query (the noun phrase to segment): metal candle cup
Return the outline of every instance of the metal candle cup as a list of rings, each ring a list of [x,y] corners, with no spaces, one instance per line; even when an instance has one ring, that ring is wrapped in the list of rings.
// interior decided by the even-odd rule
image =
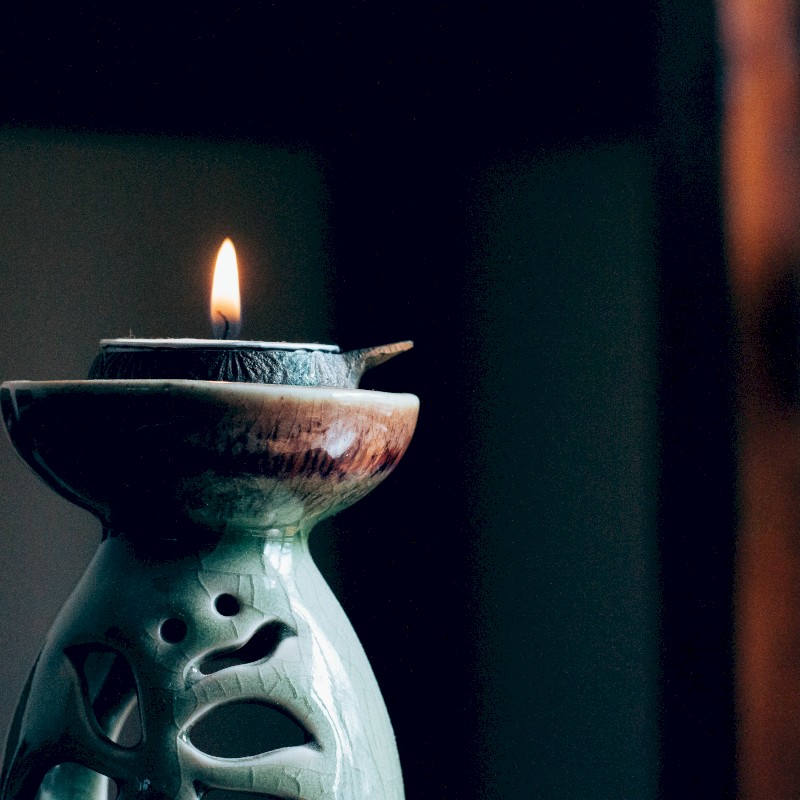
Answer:
[[[90,369],[89,379],[178,379],[211,380],[305,386],[326,386],[342,388],[356,388],[365,371],[413,347],[413,342],[405,341],[341,353],[337,345],[273,342],[180,339],[115,339],[101,341],[99,353]]]

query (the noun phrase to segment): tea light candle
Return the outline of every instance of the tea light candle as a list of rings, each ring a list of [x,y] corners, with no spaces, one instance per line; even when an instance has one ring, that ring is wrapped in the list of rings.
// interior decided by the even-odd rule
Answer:
[[[101,340],[99,353],[89,371],[88,379],[185,379],[349,388],[356,388],[364,371],[412,347],[414,343],[407,341],[342,353],[337,345],[329,344],[251,341],[226,338],[238,335],[241,325],[241,308],[236,254],[232,240],[226,239],[221,246],[215,265],[210,305],[211,324],[217,339],[197,339],[191,338],[157,339],[126,338]]]

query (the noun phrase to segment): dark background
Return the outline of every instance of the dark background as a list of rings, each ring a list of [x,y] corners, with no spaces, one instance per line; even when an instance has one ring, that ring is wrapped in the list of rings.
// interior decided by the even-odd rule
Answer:
[[[315,533],[315,548],[373,663],[395,726],[409,799],[727,797],[734,789],[731,611],[734,507],[728,306],[719,210],[719,70],[713,7],[708,2],[565,3],[462,5],[334,2],[318,8],[279,3],[210,10],[60,8],[32,16],[6,11],[0,31],[0,378],[80,378],[104,336],[206,336],[205,300],[214,253],[224,235],[232,235],[242,260],[246,337],[333,340],[347,348],[413,337],[417,349],[371,375],[365,387],[419,393],[423,404],[417,436],[404,462],[384,487]],[[4,725],[43,636],[96,544],[95,524],[28,476],[7,445],[2,452],[2,637],[8,661],[0,694]]]

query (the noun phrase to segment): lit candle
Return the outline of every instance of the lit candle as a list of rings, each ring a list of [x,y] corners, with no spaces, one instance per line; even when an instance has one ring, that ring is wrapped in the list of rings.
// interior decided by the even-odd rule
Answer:
[[[225,340],[236,337],[239,333],[241,326],[241,306],[238,273],[238,267],[235,249],[230,238],[226,238],[219,250],[215,266],[212,285],[210,308],[211,321],[215,338]]]
[[[241,308],[236,253],[232,242],[228,237],[220,248],[215,265],[210,304],[210,317],[215,339],[197,339],[189,338],[155,339],[126,338],[101,340],[99,353],[90,368],[89,379],[185,379],[349,388],[356,388],[363,372],[412,347],[414,343],[407,341],[342,353],[336,344],[249,341],[236,339],[241,327]]]

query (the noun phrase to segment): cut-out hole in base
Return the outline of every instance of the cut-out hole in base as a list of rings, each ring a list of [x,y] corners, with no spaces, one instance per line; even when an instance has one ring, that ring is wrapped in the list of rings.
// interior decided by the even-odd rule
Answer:
[[[246,643],[238,648],[219,651],[206,657],[199,663],[198,667],[201,673],[208,675],[233,666],[262,662],[270,658],[282,640],[290,636],[296,635],[292,629],[280,621],[272,621],[260,627]]]
[[[308,743],[313,738],[302,726],[283,712],[265,703],[244,701],[234,701],[212,709],[197,721],[188,732],[189,741],[198,749],[209,755],[221,758],[240,758],[257,755],[284,747],[290,747]]]
[[[236,597],[230,594],[225,593],[220,595],[215,599],[214,604],[217,611],[221,616],[231,617],[237,615],[240,610],[240,604]]]
[[[36,796],[36,800],[61,800],[61,798],[91,798],[91,800],[116,800],[119,793],[117,785],[114,780],[87,767],[76,763],[66,762],[55,766],[46,773]]]
[[[135,747],[141,743],[143,737],[141,715],[137,697],[124,720],[117,734],[110,738],[122,747],[131,748]]]
[[[246,792],[240,792],[224,789],[209,789],[205,790],[198,787],[197,790],[198,796],[205,800],[281,800],[283,799],[273,795],[258,794]]]
[[[160,627],[160,635],[163,640],[168,643],[175,644],[180,642],[185,638],[187,631],[187,625],[183,620],[176,618],[171,618],[164,621]]]
[[[66,654],[72,663],[79,677],[85,702],[101,731],[112,741],[124,747],[133,748],[142,741],[142,728],[137,688],[132,670],[126,659],[119,653],[102,644],[96,643],[67,648]]]

